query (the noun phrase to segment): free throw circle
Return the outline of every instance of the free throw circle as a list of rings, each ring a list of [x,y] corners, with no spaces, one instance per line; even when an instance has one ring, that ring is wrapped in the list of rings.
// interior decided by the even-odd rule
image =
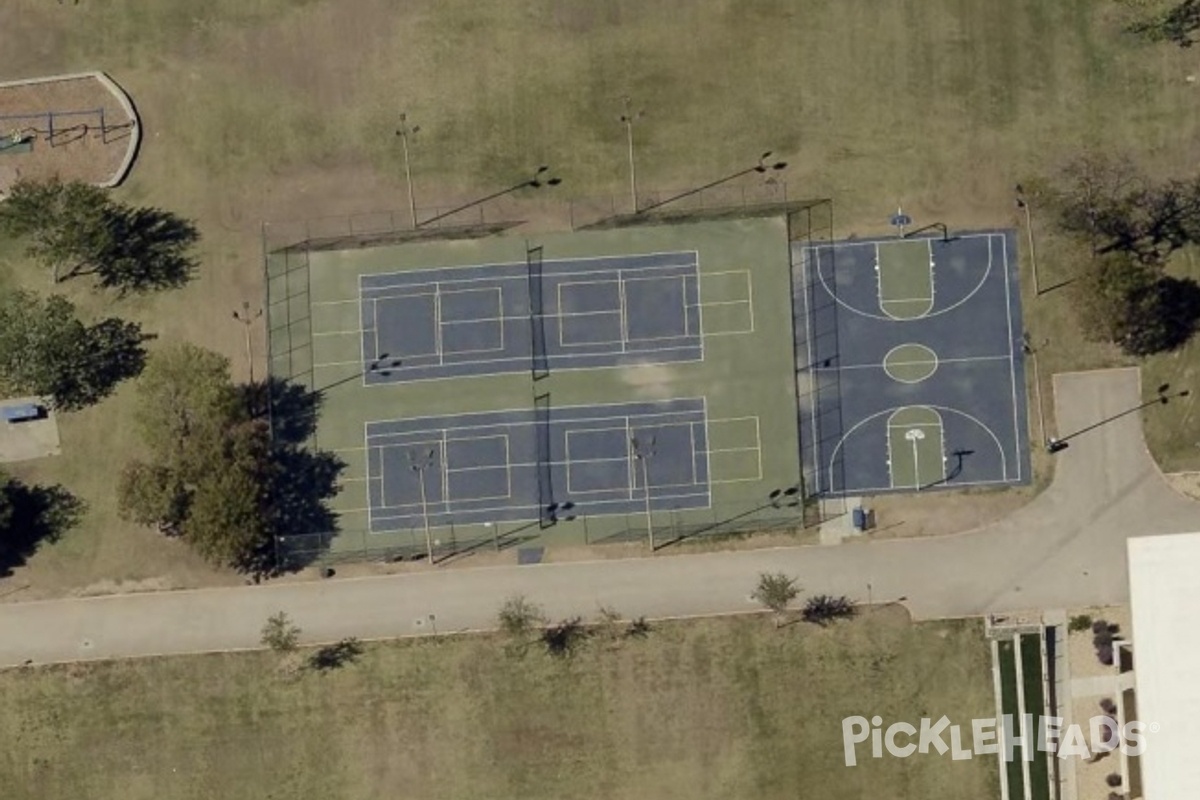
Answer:
[[[936,353],[926,346],[915,343],[905,343],[892,348],[884,357],[882,366],[889,377],[898,382],[910,384],[918,383],[927,379],[934,374],[938,365],[938,359]]]

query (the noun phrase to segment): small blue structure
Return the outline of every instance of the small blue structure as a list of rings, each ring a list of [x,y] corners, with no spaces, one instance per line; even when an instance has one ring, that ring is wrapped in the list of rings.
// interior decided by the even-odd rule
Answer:
[[[854,508],[852,512],[852,519],[855,530],[861,532],[866,530],[867,526],[867,512],[860,506]]]
[[[43,411],[41,406],[35,403],[26,403],[22,404],[0,407],[0,416],[7,422],[12,424],[41,418]]]

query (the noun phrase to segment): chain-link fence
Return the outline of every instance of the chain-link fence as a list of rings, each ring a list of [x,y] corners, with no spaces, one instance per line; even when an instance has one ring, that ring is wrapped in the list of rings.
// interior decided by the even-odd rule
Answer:
[[[316,563],[424,560],[432,553],[434,563],[475,552],[500,552],[516,547],[580,545],[644,542],[659,551],[698,538],[768,532],[797,532],[820,523],[819,504],[801,501],[799,488],[777,492],[775,497],[757,505],[737,504],[715,505],[707,509],[572,517],[565,512],[548,513],[542,521],[455,525],[432,527],[427,534],[422,526],[379,533],[359,529],[278,537],[276,554],[283,569],[293,569]]]

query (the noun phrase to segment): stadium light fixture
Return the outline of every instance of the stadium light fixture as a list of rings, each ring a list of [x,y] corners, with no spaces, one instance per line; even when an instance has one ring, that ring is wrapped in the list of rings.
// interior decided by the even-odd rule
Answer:
[[[254,384],[254,372],[251,327],[255,321],[263,316],[263,309],[259,308],[256,313],[250,314],[250,301],[243,301],[241,311],[235,310],[231,313],[233,318],[244,326],[245,336],[245,347],[250,383]]]
[[[622,98],[624,106],[624,112],[620,118],[626,129],[627,139],[631,208],[635,214],[638,210],[636,186],[636,172],[633,129],[634,123],[644,115],[643,111],[632,112],[631,97],[626,95]]]
[[[409,149],[409,136],[415,134],[420,130],[419,126],[409,125],[406,111],[399,114],[400,124],[396,131],[396,135],[401,139],[407,190],[410,214],[413,228],[417,227],[416,207],[411,172]]]

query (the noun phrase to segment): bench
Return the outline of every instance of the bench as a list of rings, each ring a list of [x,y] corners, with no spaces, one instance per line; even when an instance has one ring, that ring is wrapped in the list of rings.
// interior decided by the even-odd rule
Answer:
[[[22,404],[0,407],[0,417],[9,423],[17,423],[25,421],[39,419],[42,415],[42,410],[41,406],[35,403]]]

